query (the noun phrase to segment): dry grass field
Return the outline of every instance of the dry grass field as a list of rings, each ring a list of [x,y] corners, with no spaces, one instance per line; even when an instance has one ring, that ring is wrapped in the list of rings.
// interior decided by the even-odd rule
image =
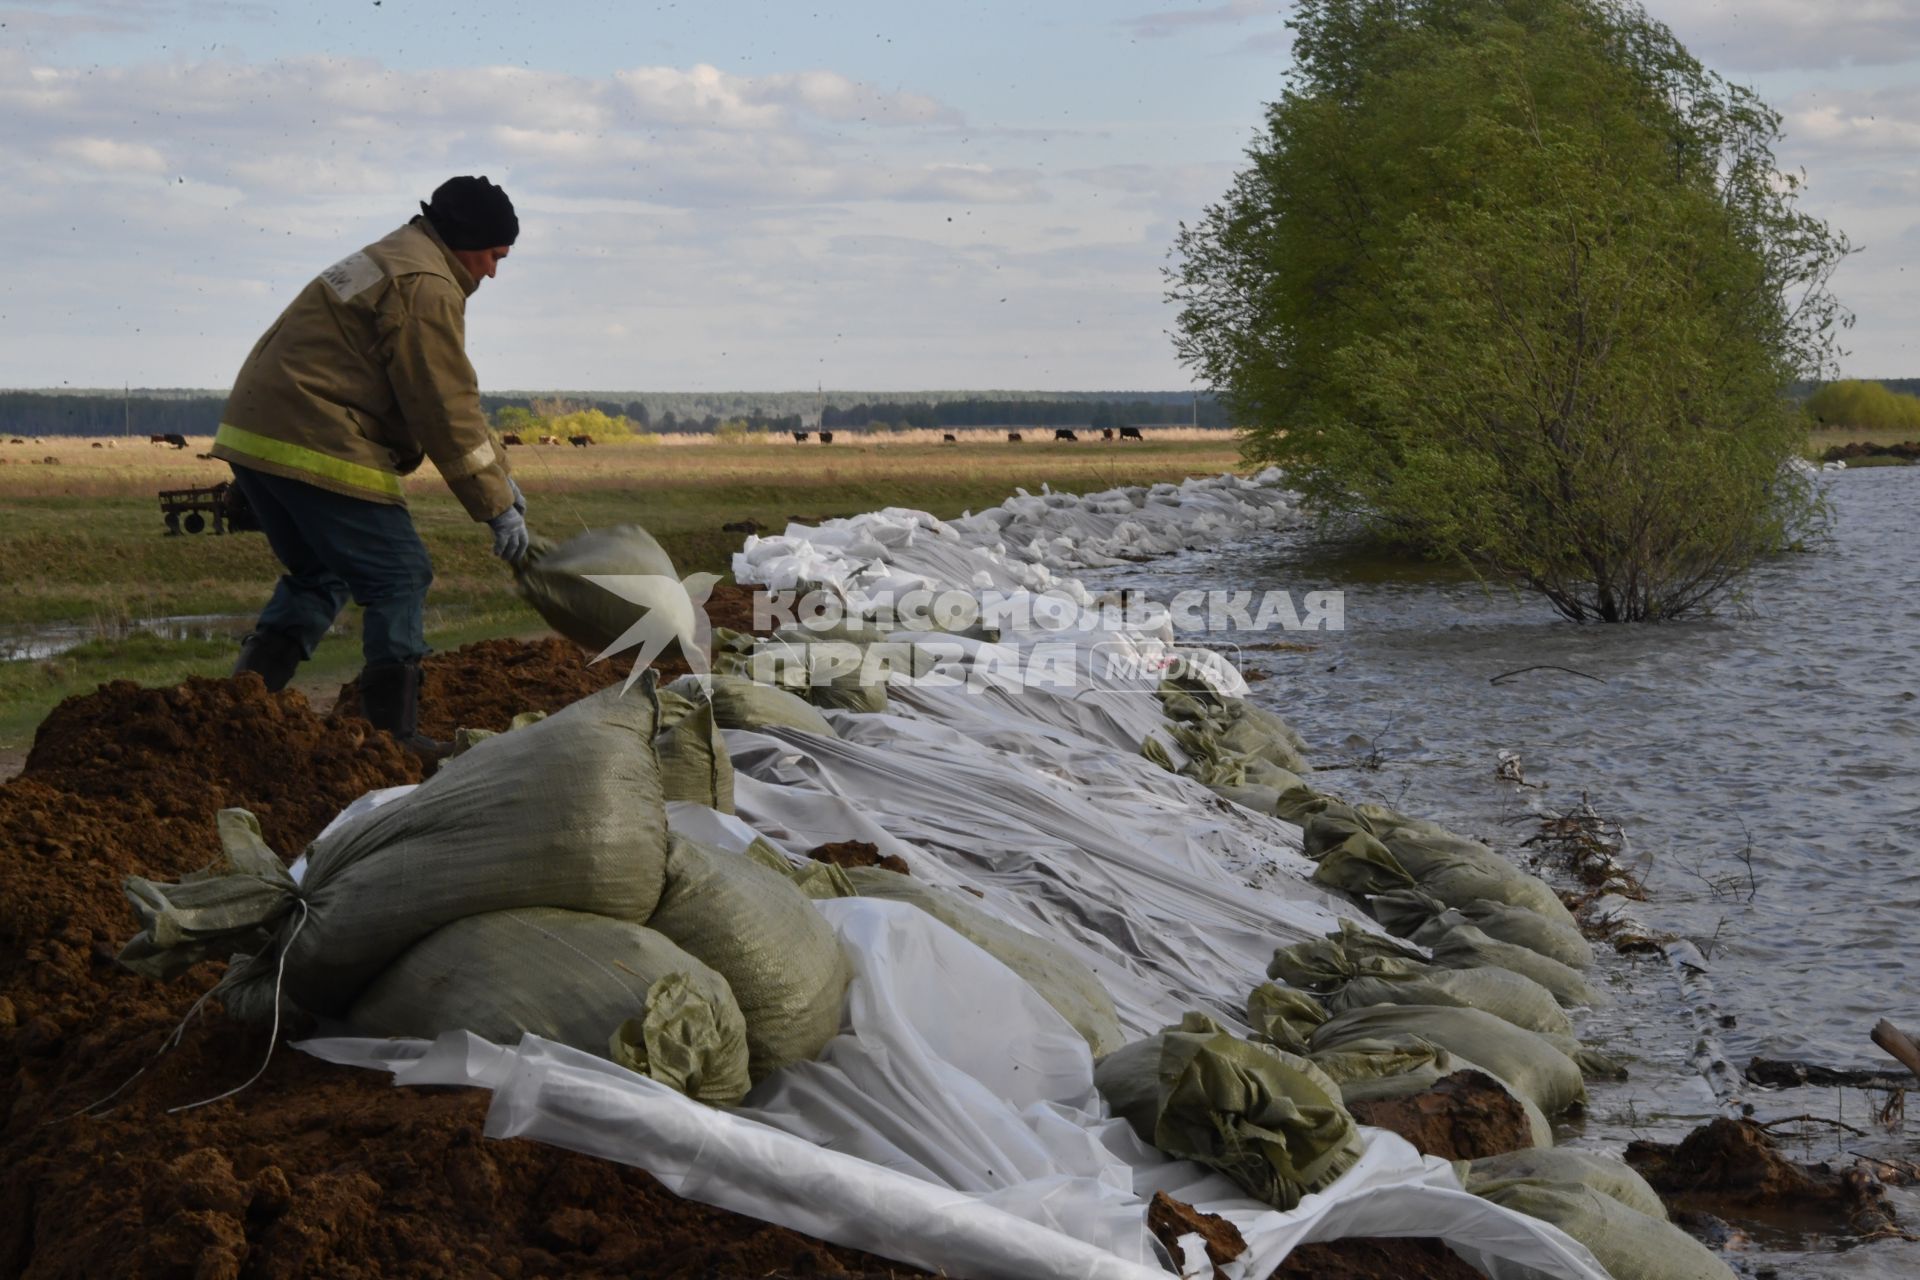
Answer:
[[[212,615],[233,632],[265,601],[279,568],[259,534],[166,536],[155,494],[161,489],[213,485],[231,474],[225,464],[201,457],[211,441],[195,436],[184,450],[119,438],[9,441],[0,434],[0,654],[51,627],[78,628],[86,643],[46,660],[0,661],[0,751],[19,747],[54,701],[113,677],[160,683],[227,670],[235,650],[230,635],[164,638],[139,627],[141,619]],[[762,436],[731,444],[706,436],[668,436],[651,443],[520,447],[509,451],[536,531],[559,539],[589,527],[635,522],[654,532],[680,569],[725,572],[742,537],[720,526],[749,519],[776,533],[794,516],[813,519],[897,505],[949,516],[999,502],[1017,487],[1085,491],[1230,471],[1240,466],[1234,439],[1222,432],[1148,428],[1145,443],[1054,443],[1050,429],[1026,431],[1023,444],[1007,443],[1004,430],[959,431],[951,445],[937,431],[837,432],[833,445]],[[532,633],[541,624],[512,594],[510,574],[490,554],[490,536],[459,508],[429,466],[408,482],[410,505],[437,567],[428,614],[429,640],[439,649],[486,636]],[[308,669],[317,685],[338,680],[359,665],[351,608],[343,634],[329,639]]]

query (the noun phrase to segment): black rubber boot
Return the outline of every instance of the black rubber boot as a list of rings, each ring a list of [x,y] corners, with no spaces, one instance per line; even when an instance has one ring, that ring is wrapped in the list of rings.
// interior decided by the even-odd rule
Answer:
[[[277,692],[285,688],[299,664],[306,656],[298,640],[284,633],[255,631],[244,638],[239,657],[233,670],[234,676],[250,671],[260,675],[269,691]]]
[[[370,664],[360,672],[359,681],[363,715],[374,727],[388,732],[404,746],[429,762],[437,762],[451,751],[452,744],[439,742],[418,732],[418,702],[421,674],[418,661],[411,662]]]

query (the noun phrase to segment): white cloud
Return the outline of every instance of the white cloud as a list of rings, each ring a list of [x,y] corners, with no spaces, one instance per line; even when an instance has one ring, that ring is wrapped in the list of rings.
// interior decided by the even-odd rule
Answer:
[[[162,172],[166,167],[165,158],[158,149],[141,143],[127,142],[98,137],[71,137],[54,140],[51,149],[54,154],[76,160],[87,166],[112,173],[148,174]]]
[[[1650,14],[1673,29],[1694,55],[1724,74],[1894,64],[1920,57],[1920,6],[1909,0],[1848,0],[1843,4],[1820,4],[1802,0],[1645,0]]]
[[[1222,3],[1152,12],[1120,20],[1121,25],[1144,37],[1165,38],[1200,29],[1241,24],[1249,20],[1277,16],[1289,12],[1293,5],[1287,0],[1226,0]]]
[[[395,227],[449,173],[486,172],[513,193],[524,229],[514,257],[476,299],[469,318],[470,349],[488,387],[893,385],[1178,385],[1158,295],[1166,218],[1181,184],[1148,165],[1126,166],[1095,184],[1053,168],[1017,126],[972,127],[952,105],[906,88],[882,89],[828,69],[739,76],[702,63],[587,76],[498,67],[405,71],[365,58],[299,57],[259,63],[204,58],[76,68],[33,59],[0,52],[0,156],[19,192],[0,219],[26,264],[0,295],[0,384],[223,385],[261,329],[319,266]],[[141,183],[139,201],[103,191]]]

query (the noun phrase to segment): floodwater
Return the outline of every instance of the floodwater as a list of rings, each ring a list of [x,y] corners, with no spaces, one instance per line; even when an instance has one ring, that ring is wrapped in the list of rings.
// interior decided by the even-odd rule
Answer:
[[[1920,522],[1920,468],[1880,468],[1823,475],[1834,516],[1828,544],[1766,564],[1747,580],[1744,600],[1712,619],[1650,627],[1566,624],[1542,602],[1423,566],[1366,559],[1310,530],[1130,568],[1113,576],[1162,597],[1184,588],[1343,590],[1345,630],[1219,637],[1242,646],[1236,660],[1268,672],[1253,697],[1283,713],[1305,736],[1327,789],[1441,821],[1519,855],[1541,809],[1570,810],[1585,796],[1599,813],[1624,825],[1649,892],[1638,916],[1651,928],[1691,939],[1708,960],[1717,1010],[1699,1020],[1662,956],[1607,957],[1602,976],[1618,1003],[1588,1018],[1582,1034],[1634,1061],[1629,1084],[1597,1087],[1590,1116],[1567,1140],[1616,1152],[1633,1136],[1671,1140],[1728,1106],[1750,1105],[1761,1120],[1816,1114],[1779,1130],[1791,1155],[1852,1162],[1847,1151],[1920,1158],[1920,1124],[1885,1127],[1868,1114],[1889,1095],[1829,1088],[1770,1091],[1737,1081],[1732,1097],[1717,1100],[1696,1062],[1724,1054],[1738,1073],[1755,1056],[1898,1071],[1867,1039],[1881,1016],[1920,1032]],[[1920,1245],[1890,1241],[1835,1252],[1835,1242],[1757,1235],[1729,1257],[1748,1275],[1882,1277],[1920,1275]],[[1499,751],[1518,751],[1527,788],[1496,778]],[[1920,1232],[1920,1196],[1897,1194],[1905,1227]],[[1312,645],[1308,651],[1254,647],[1278,641]]]
[[[170,640],[242,638],[251,628],[255,615],[206,614],[169,616],[117,621],[109,624],[59,623],[0,631],[0,661],[37,661],[51,658],[92,640],[119,639],[134,632],[148,633]]]

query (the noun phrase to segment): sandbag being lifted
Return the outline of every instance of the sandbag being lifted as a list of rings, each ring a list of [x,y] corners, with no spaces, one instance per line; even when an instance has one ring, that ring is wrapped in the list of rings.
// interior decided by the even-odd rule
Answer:
[[[534,908],[474,915],[441,928],[409,949],[362,993],[347,1017],[352,1026],[369,1036],[434,1038],[446,1030],[467,1030],[497,1044],[512,1045],[529,1033],[605,1057],[708,1104],[733,1106],[749,1089],[746,1025],[730,988],[721,976],[660,934],[644,926],[587,913]]]
[[[592,575],[658,579],[663,604],[672,598],[666,592],[685,594],[669,557],[649,532],[635,524],[587,531],[559,543],[536,537],[526,558],[515,569],[517,591],[556,631],[598,655],[648,612],[647,606],[628,600],[587,579]]]

